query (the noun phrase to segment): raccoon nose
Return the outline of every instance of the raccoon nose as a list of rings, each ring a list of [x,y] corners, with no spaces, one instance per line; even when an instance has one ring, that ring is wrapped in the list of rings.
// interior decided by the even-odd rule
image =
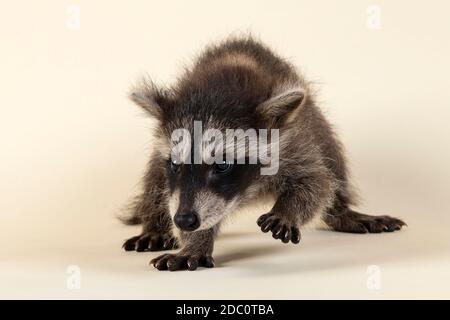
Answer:
[[[200,221],[198,215],[195,211],[182,211],[184,212],[177,213],[174,218],[174,222],[177,227],[182,230],[187,231],[193,231],[199,227],[200,225]]]

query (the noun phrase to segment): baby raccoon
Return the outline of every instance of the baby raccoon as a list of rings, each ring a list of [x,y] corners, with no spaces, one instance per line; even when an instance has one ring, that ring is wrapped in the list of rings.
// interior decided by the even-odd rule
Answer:
[[[256,222],[263,232],[271,232],[273,237],[285,243],[300,243],[300,228],[318,214],[331,230],[356,233],[376,233],[400,230],[405,222],[388,216],[373,216],[360,213],[351,209],[355,202],[348,179],[348,171],[342,147],[330,125],[316,105],[308,84],[291,64],[254,39],[248,37],[227,40],[218,45],[208,47],[171,88],[158,88],[149,80],[144,80],[132,90],[130,98],[156,120],[155,145],[144,179],[144,190],[133,204],[131,215],[123,219],[126,224],[143,224],[143,233],[126,241],[123,246],[126,251],[158,251],[183,247],[178,253],[164,254],[150,261],[159,270],[194,270],[201,266],[209,268],[215,266],[212,256],[214,240],[223,219],[251,200],[259,200],[268,195],[274,197],[274,204],[270,212],[261,215]],[[269,152],[257,150],[265,147]]]

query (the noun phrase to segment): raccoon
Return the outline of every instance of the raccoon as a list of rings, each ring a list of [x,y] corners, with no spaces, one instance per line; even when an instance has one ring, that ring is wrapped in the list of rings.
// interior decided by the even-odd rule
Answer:
[[[172,87],[159,87],[146,77],[130,93],[131,100],[146,111],[157,123],[153,134],[156,142],[143,180],[144,190],[134,201],[131,212],[123,221],[127,224],[143,224],[142,233],[125,241],[123,248],[127,251],[155,251],[182,248],[178,253],[164,254],[152,260],[151,264],[159,270],[194,270],[200,267],[214,267],[213,250],[214,240],[224,219],[244,205],[270,195],[275,200],[272,209],[258,218],[257,224],[264,233],[271,232],[273,237],[284,242],[298,244],[301,238],[300,228],[316,217],[320,217],[330,230],[354,233],[378,233],[399,230],[406,225],[402,220],[388,216],[375,216],[363,214],[352,209],[357,203],[349,181],[348,170],[343,148],[331,126],[315,102],[311,86],[300,74],[293,65],[273,52],[270,48],[251,37],[237,37],[207,47],[191,66],[187,68]],[[189,161],[198,153],[194,143],[196,122],[200,122],[203,129],[213,129],[223,132],[229,129],[254,130],[259,138],[261,130],[277,130],[278,136],[276,144],[271,141],[267,144],[278,149],[276,170],[271,174],[260,174],[269,165],[260,159],[251,163],[233,160],[209,162],[200,155],[201,162]],[[180,129],[190,134],[182,148],[173,141],[173,133]],[[245,158],[251,150],[244,142]],[[222,144],[221,154],[230,151]]]

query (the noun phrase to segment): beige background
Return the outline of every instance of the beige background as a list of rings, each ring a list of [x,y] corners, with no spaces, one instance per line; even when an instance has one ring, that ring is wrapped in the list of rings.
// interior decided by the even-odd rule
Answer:
[[[2,1],[0,19],[0,140],[0,298],[359,298],[450,298],[450,237],[448,230],[450,205],[448,187],[450,175],[450,93],[448,79],[450,72],[450,26],[448,1],[256,1],[38,1]],[[355,183],[363,199],[361,210],[376,213],[389,213],[404,218],[410,226],[400,233],[377,235],[350,235],[310,229],[304,231],[302,245],[283,245],[258,231],[255,221],[263,209],[236,217],[216,243],[217,268],[195,272],[163,273],[147,266],[148,261],[158,253],[124,253],[120,248],[123,240],[137,233],[139,228],[122,226],[114,219],[128,199],[139,190],[139,181],[152,146],[150,134],[151,121],[126,99],[126,92],[133,80],[147,71],[157,81],[171,83],[182,66],[205,44],[234,32],[251,31],[301,68],[308,78],[316,82],[321,104],[337,127],[348,151]],[[81,270],[81,290],[69,290],[66,286],[68,265],[78,265]],[[381,29],[369,29],[367,8],[375,2],[381,10]],[[381,285],[380,290],[372,290],[366,285],[370,276],[366,272],[370,264],[380,267]],[[74,30],[67,9],[71,3],[80,7],[80,29]]]

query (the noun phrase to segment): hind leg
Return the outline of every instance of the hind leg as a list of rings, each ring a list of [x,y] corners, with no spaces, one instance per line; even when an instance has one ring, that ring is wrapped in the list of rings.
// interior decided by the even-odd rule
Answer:
[[[354,233],[372,233],[391,232],[399,230],[407,224],[401,220],[386,215],[380,216],[375,216],[363,214],[349,209],[345,203],[343,203],[338,196],[333,208],[329,209],[323,219],[328,226],[334,231]]]
[[[401,220],[386,215],[380,216],[375,216],[359,213],[350,209],[347,209],[338,215],[327,215],[324,219],[327,225],[335,231],[354,233],[372,233],[391,232],[399,230],[407,224]]]

